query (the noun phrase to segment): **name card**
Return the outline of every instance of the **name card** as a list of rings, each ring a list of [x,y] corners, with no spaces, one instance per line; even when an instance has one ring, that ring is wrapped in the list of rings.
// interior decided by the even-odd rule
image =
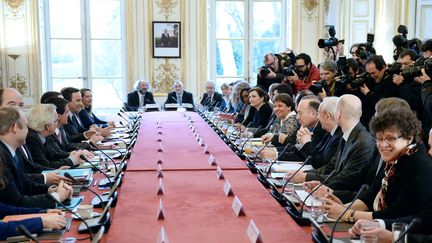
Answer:
[[[158,137],[157,142],[161,142],[162,140],[163,139],[159,138]]]
[[[167,236],[166,232],[164,228],[164,225],[163,227],[162,225],[161,230],[159,234],[157,239],[157,243],[167,243],[169,242]]]
[[[162,143],[159,143],[158,153],[159,152],[163,152],[163,148]]]
[[[157,160],[157,164],[162,164],[163,161],[162,158],[160,158]]]
[[[217,178],[220,180],[224,179],[224,176],[222,170],[219,166],[217,166],[216,173]]]
[[[159,209],[158,207],[157,215],[157,219],[160,220],[164,220],[165,218],[164,214],[164,210],[162,202],[162,200],[160,197]]]
[[[251,219],[246,232],[250,241],[250,242],[254,243],[258,243],[262,242],[262,241],[261,237],[260,232],[253,220]]]
[[[199,143],[201,146],[205,146],[205,143],[202,137],[200,137]]]
[[[235,196],[235,197],[232,204],[232,208],[236,216],[245,216],[244,210],[241,202],[237,196]]]
[[[163,195],[164,193],[164,188],[162,178],[159,179],[159,184],[157,192],[157,195]]]
[[[227,179],[224,184],[223,189],[224,192],[227,197],[235,195],[234,194],[232,190],[232,187]]]
[[[162,131],[158,131],[158,134],[161,135],[162,133]]]
[[[157,177],[159,178],[163,178],[162,168],[160,164],[158,164],[157,171]]]
[[[215,159],[213,155],[210,155],[208,159],[208,163],[212,166],[217,164],[216,163]]]
[[[204,147],[204,152],[205,154],[209,154],[211,152],[209,152],[207,144],[205,144]]]

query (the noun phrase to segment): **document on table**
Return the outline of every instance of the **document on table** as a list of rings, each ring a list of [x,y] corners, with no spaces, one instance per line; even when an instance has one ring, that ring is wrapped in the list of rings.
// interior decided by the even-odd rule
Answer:
[[[299,169],[302,164],[301,163],[293,162],[283,162],[275,164],[272,167],[272,171],[277,172],[285,172]],[[305,165],[302,169],[302,171],[309,170],[313,169],[314,168],[310,165]]]
[[[318,199],[313,196],[311,196],[305,201],[306,206],[320,206],[322,205],[322,201]],[[295,190],[296,193],[300,199],[300,200],[304,202],[305,198],[307,197],[309,193],[304,190]]]

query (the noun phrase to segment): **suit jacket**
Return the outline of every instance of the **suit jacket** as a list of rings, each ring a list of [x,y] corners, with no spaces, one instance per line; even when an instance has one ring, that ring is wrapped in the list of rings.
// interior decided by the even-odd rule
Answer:
[[[182,103],[189,103],[193,105],[194,106],[193,96],[192,93],[185,91],[183,91],[182,99]],[[165,102],[165,104],[177,104],[177,96],[175,92],[176,91],[173,91],[169,93],[168,92],[167,99]]]
[[[16,227],[21,224],[25,226],[31,233],[39,233],[43,231],[43,224],[41,218],[37,217],[38,218],[33,218],[24,220],[7,222],[0,222],[0,240],[4,240],[8,237],[20,235],[16,231]],[[28,214],[41,213],[41,211],[47,211],[45,210],[41,210],[37,208],[26,208],[10,206],[6,204],[0,203],[0,218],[4,218],[6,216],[11,215]]]
[[[90,109],[86,108],[83,108],[79,113],[79,117],[85,129],[89,129],[90,127],[91,126],[95,124],[96,125],[104,127],[106,126],[107,122],[105,121],[100,120]]]
[[[384,210],[378,211],[373,211],[373,204],[376,196],[382,183],[380,180],[375,180],[370,191],[363,197],[361,199],[368,207],[373,212],[371,216],[375,219],[392,219],[404,217],[417,214],[429,204],[430,207],[432,196],[432,175],[432,160],[428,156],[424,145],[419,145],[419,150],[410,156],[404,155],[399,158],[396,165],[394,177],[388,181],[387,191],[385,201],[387,206]]]
[[[331,161],[320,169],[322,171],[312,171],[311,173],[307,173],[306,177],[306,181],[316,180],[323,181],[331,171],[336,170],[336,174],[327,182],[327,186],[335,190],[349,190],[353,191],[357,190],[361,187],[363,180],[361,171],[364,165],[369,159],[373,151],[375,143],[372,137],[366,129],[361,123],[358,123],[352,130],[345,145],[343,151],[340,142],[336,155],[331,160]],[[339,140],[342,141],[343,137]],[[324,171],[324,173],[320,172]]]
[[[209,111],[214,111],[212,110],[216,107],[218,107],[221,109],[219,110],[224,110],[226,107],[226,103],[221,94],[217,92],[214,92],[213,97],[211,100],[208,94],[209,93],[204,93],[203,97],[200,102],[201,105],[206,106],[207,106]]]
[[[83,132],[79,132],[77,128],[72,124],[70,122],[71,119],[68,118],[68,124],[63,125],[63,128],[66,134],[67,140],[73,142],[78,143],[82,141],[87,139],[84,135],[84,133]]]
[[[34,162],[30,151],[26,145],[24,145],[17,149],[21,150],[25,150],[25,155],[23,151],[20,152],[24,155],[23,158],[23,169],[25,174],[34,181],[41,184],[45,184],[45,179],[41,172],[45,170],[50,170],[54,169],[50,167],[46,167]]]
[[[260,126],[262,127],[260,128],[266,127],[273,111],[269,104],[270,103],[265,103],[265,104],[261,106],[259,110],[258,110],[254,107],[251,106],[248,115],[244,121],[243,122],[244,125],[248,125],[251,121],[252,123],[251,127],[256,128]]]
[[[89,129],[86,129],[83,125],[82,121],[80,119],[81,123],[81,124],[74,118],[79,119],[79,115],[78,114],[75,116],[69,116],[68,119],[68,124],[64,126],[65,130],[68,132],[69,132],[68,129],[75,129],[76,132],[77,133],[83,133],[87,131]],[[76,133],[75,132],[71,131],[74,133]]]
[[[334,134],[332,136],[330,132],[325,133],[321,141],[315,146],[312,141],[305,144],[300,150],[300,151],[305,157],[312,156],[310,162],[313,168],[317,169],[327,164],[336,153],[339,143],[339,141],[343,134],[341,128],[338,126]]]
[[[43,143],[39,137],[36,131],[29,129],[26,139],[26,142],[34,160],[41,165],[47,167],[58,168],[65,165],[70,166],[74,166],[73,162],[68,158],[68,153],[64,152],[60,148],[52,146],[48,146],[47,142]]]
[[[280,160],[289,161],[302,161],[306,159],[306,158],[303,153],[300,152],[294,144],[292,144],[284,153],[280,155]],[[313,133],[311,140],[310,145],[315,146],[317,146],[322,140],[326,132],[322,127],[320,123],[319,121],[312,131]],[[283,147],[277,147],[277,149],[280,153],[283,149]]]
[[[63,126],[59,127],[59,131],[61,135],[61,142],[59,139],[56,134],[52,135],[51,135],[46,138],[48,144],[54,143],[62,149],[63,151],[70,152],[74,150],[85,149],[90,150],[91,148],[89,144],[85,142],[72,142],[71,139],[72,138],[65,130]],[[86,140],[86,139],[82,133],[74,137],[81,140],[78,141]]]
[[[24,173],[22,167],[24,155],[17,149],[17,157],[20,163],[18,168],[16,168],[11,153],[4,143],[0,141],[0,158],[3,164],[3,173],[5,180],[7,183],[6,187],[0,191],[0,202],[21,207],[30,207],[51,208],[55,207],[55,203],[47,194],[49,186],[44,184],[37,183],[29,179]]]
[[[137,111],[140,106],[140,104],[139,91],[135,90],[127,95],[127,103],[126,110],[131,111]],[[144,95],[144,106],[147,104],[155,104],[154,98],[152,93],[147,91]]]

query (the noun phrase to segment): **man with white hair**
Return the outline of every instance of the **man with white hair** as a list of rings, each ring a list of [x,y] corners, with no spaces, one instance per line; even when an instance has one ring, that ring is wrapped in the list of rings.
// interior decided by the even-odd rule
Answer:
[[[186,103],[194,105],[193,97],[192,93],[188,92],[184,90],[184,85],[181,81],[177,80],[178,81],[175,81],[173,86],[174,90],[167,95],[167,99],[164,104],[177,104],[181,105]]]
[[[224,110],[226,106],[226,103],[221,94],[215,91],[215,83],[212,81],[207,81],[206,84],[206,91],[203,96],[203,97],[200,102],[200,104],[206,107],[208,107],[208,110],[211,111],[217,106],[220,110]]]
[[[149,91],[150,89],[150,85],[148,81],[144,80],[138,80],[136,83],[135,90],[127,95],[127,103],[125,103],[126,109],[126,110],[133,111],[137,111],[139,107],[142,107],[148,104],[155,104],[154,97],[153,99],[153,94]]]
[[[322,181],[333,171],[335,171],[335,175],[327,181],[326,185],[331,188],[339,190],[357,191],[361,186],[362,181],[362,169],[364,165],[369,159],[372,154],[374,146],[374,142],[372,137],[366,129],[360,122],[360,118],[362,114],[362,105],[360,100],[357,96],[347,94],[340,97],[337,103],[336,118],[337,124],[341,127],[343,134],[339,142],[339,146],[335,155],[328,164],[323,167],[323,171],[316,173],[306,173],[305,180],[294,180],[295,183],[314,180],[318,181]],[[286,176],[290,177],[293,172],[289,172]]]

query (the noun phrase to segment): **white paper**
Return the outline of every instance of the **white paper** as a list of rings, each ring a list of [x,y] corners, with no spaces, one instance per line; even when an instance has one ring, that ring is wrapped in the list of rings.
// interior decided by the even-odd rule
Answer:
[[[283,163],[278,163],[273,165],[272,167],[272,171],[277,172],[286,172],[299,169],[302,164],[294,162],[287,162]],[[310,165],[305,165],[301,170],[301,171],[310,170],[314,168]]]
[[[313,205],[314,206],[320,206],[322,205],[322,201],[318,199],[313,196],[311,196],[305,201],[306,206],[310,206],[309,207]],[[305,198],[307,197],[309,193],[304,190],[295,190],[295,191],[300,199],[300,200],[304,202]]]

